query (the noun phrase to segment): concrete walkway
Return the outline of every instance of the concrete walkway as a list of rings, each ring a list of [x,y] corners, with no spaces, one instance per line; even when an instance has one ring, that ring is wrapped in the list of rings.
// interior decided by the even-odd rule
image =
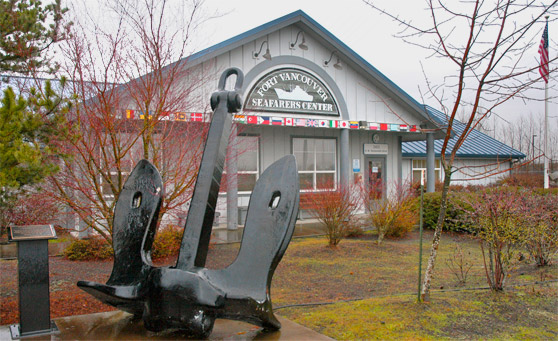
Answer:
[[[131,314],[120,311],[74,316],[53,319],[59,330],[58,334],[29,337],[24,340],[162,340],[185,339],[181,336],[149,332],[144,329],[142,321],[134,321]],[[265,331],[261,328],[247,323],[220,319],[216,320],[214,328],[208,340],[314,340],[319,341],[332,339],[284,318],[277,316],[282,325],[281,330],[273,332]],[[0,326],[0,340],[11,340],[9,326]]]

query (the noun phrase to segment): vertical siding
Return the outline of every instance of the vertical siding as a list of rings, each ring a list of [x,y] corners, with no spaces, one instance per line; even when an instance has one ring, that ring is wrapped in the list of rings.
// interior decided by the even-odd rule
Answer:
[[[467,185],[486,185],[491,184],[510,174],[510,165],[509,161],[498,163],[493,159],[462,159],[456,161],[453,167],[461,169],[452,175],[452,184]]]
[[[334,55],[329,67],[324,67],[323,62],[328,59],[332,51],[322,45],[311,35],[305,32],[305,42],[309,49],[305,51],[298,47],[300,39],[294,49],[290,49],[290,43],[295,41],[299,27],[291,25],[226,52],[204,63],[200,70],[208,73],[207,77],[208,81],[196,91],[204,102],[200,110],[207,107],[210,95],[217,87],[218,78],[222,71],[229,67],[238,67],[246,74],[258,64],[268,62],[261,57],[268,47],[273,58],[279,56],[294,56],[304,58],[321,68],[333,79],[346,104],[350,120],[388,123],[419,124],[420,119],[406,111],[389,96],[373,85],[362,73],[351,68],[347,61],[340,58],[343,68],[339,71],[332,66],[337,62],[338,55]],[[241,125],[241,132],[260,136],[260,173],[281,157],[291,153],[291,142],[293,137],[332,137],[337,139],[337,179],[339,179],[340,160],[339,129],[282,127],[246,126]],[[389,152],[385,157],[386,163],[386,181],[391,184],[398,180],[399,168],[397,154],[398,147],[397,132],[377,132],[381,136],[380,143],[388,144]],[[349,161],[360,160],[361,176],[365,170],[365,157],[363,153],[363,145],[371,142],[372,131],[350,131]],[[404,160],[403,177],[408,177],[410,173],[410,160]],[[239,194],[239,206],[244,207],[248,205],[248,196]],[[253,53],[258,51],[261,45],[266,39],[270,45],[263,47],[259,58],[253,58]],[[277,66],[261,73],[267,73],[282,66]],[[224,201],[220,199],[219,209],[224,206]],[[321,79],[327,87],[333,86]],[[350,171],[351,183],[354,175]],[[352,171],[352,164],[348,166]],[[224,208],[222,214],[226,213]]]
[[[510,164],[508,161],[497,164],[496,160],[492,159],[461,159],[454,162],[454,167],[460,169],[455,173],[453,174],[451,184],[456,185],[461,185],[465,186],[472,185],[489,185],[494,183],[510,174]],[[402,164],[403,179],[412,179],[412,158],[404,158]],[[441,175],[443,178],[443,168],[441,171]]]
[[[272,58],[282,55],[302,57],[312,62],[323,69],[334,80],[342,95],[347,105],[350,120],[393,123],[419,124],[420,119],[406,111],[389,96],[376,87],[361,74],[350,67],[344,59],[340,58],[343,68],[342,70],[337,70],[332,66],[337,62],[338,54],[334,55],[329,66],[323,66],[324,61],[330,57],[332,51],[322,45],[305,31],[305,41],[309,49],[305,51],[298,48],[299,41],[293,50],[289,48],[290,43],[294,41],[300,29],[295,26],[290,26],[247,43],[215,58],[212,70],[218,75],[225,69],[232,66],[241,68],[246,74],[256,65],[266,60],[261,57],[265,52],[267,47],[265,44],[258,59],[253,58],[253,53],[258,51],[262,43],[267,40]],[[214,77],[216,81],[207,85],[204,96],[215,90],[218,77]]]

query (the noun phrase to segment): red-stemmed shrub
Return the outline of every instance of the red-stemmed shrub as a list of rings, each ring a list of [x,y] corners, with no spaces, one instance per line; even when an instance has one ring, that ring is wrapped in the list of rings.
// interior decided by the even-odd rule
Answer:
[[[301,208],[307,210],[311,216],[323,223],[326,228],[326,234],[329,247],[336,247],[343,238],[346,237],[347,233],[352,230],[357,222],[354,217],[359,205],[360,199],[356,190],[351,186],[343,186],[339,184],[335,186],[330,184],[319,187],[323,188],[315,192],[303,193],[301,197]]]

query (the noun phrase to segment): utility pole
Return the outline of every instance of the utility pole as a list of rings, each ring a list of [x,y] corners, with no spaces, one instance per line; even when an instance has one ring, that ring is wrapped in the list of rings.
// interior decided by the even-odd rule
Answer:
[[[535,157],[535,145],[534,141],[536,136],[538,135],[534,134],[532,136],[532,142],[531,146],[532,152],[532,161],[533,159],[532,167],[534,170],[535,166],[535,161],[534,163]]]

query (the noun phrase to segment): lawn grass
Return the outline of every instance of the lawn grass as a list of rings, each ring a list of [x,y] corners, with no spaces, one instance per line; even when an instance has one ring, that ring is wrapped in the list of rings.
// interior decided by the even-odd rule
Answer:
[[[335,250],[328,247],[324,237],[294,239],[278,268],[273,281],[272,296],[277,313],[336,339],[436,339],[441,338],[492,339],[556,339],[558,335],[558,293],[556,284],[558,269],[556,265],[539,269],[526,259],[517,262],[507,278],[507,291],[493,294],[487,287],[480,248],[477,241],[467,236],[447,233],[443,235],[432,285],[433,290],[430,303],[416,304],[418,284],[418,233],[412,233],[409,237],[398,240],[387,240],[378,246],[373,235],[362,239],[345,239]],[[472,266],[465,286],[461,284],[446,264],[446,260],[454,256],[454,250],[458,243]],[[426,267],[432,233],[426,233],[423,246],[423,267]],[[362,298],[358,301],[315,306],[302,306],[282,309],[283,306],[352,300]]]
[[[343,240],[336,249],[328,248],[326,237],[309,237],[293,239],[276,271],[272,282],[271,295],[276,313],[336,339],[544,339],[558,339],[558,265],[538,268],[525,257],[514,266],[507,279],[505,292],[495,293],[482,288],[487,287],[480,248],[477,241],[465,235],[443,232],[433,283],[430,303],[416,304],[419,244],[418,233],[414,232],[405,238],[385,241],[378,246],[372,233],[360,238]],[[112,261],[73,262],[57,257],[50,257],[51,318],[113,310],[77,288],[75,284],[78,280],[90,280],[103,283],[108,279],[112,268]],[[17,323],[17,260],[1,260],[0,265],[0,324]],[[210,268],[223,268],[234,260],[240,244],[211,245],[206,266]],[[456,245],[461,247],[472,267],[465,285],[460,284],[444,261],[452,256]],[[428,230],[425,234],[423,248],[423,267],[426,267],[432,233]],[[171,265],[176,261],[172,257],[158,261],[157,265]]]
[[[414,296],[396,296],[373,298],[352,302],[313,307],[288,308],[280,310],[278,313],[292,320],[333,338],[341,340],[352,339],[464,339],[538,339],[549,340],[558,338],[558,324],[556,312],[556,295],[549,299],[547,294],[533,294],[520,290],[501,293],[483,291],[435,292],[430,302],[419,304]]]

